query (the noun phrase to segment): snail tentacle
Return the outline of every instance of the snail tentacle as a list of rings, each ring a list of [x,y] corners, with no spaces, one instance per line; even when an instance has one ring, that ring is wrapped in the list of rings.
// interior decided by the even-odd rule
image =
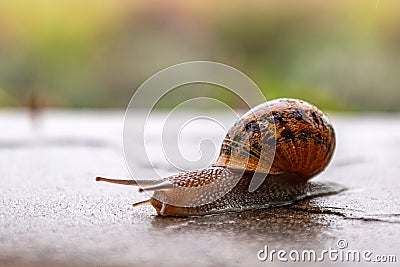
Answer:
[[[114,179],[102,177],[96,177],[95,181],[101,181],[110,183],[126,185],[137,186],[152,186],[160,183],[160,181],[158,180],[137,180],[119,179]]]
[[[151,205],[151,199],[149,199],[135,203],[132,204],[133,207],[137,207],[145,205]]]

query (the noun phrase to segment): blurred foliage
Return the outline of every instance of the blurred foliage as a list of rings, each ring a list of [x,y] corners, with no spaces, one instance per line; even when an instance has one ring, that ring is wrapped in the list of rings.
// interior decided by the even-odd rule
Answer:
[[[0,2],[0,106],[25,106],[32,90],[41,105],[51,107],[125,107],[135,89],[152,74],[168,66],[191,60],[210,60],[225,63],[241,70],[256,82],[268,99],[280,97],[296,97],[304,99],[324,108],[339,110],[367,110],[400,111],[400,26],[400,2],[396,1],[279,1],[224,1],[86,1],[70,0],[50,1],[43,0],[31,1],[15,0]],[[224,96],[205,88],[204,93],[218,98]],[[242,105],[232,97],[227,96],[226,101],[235,106]],[[163,103],[162,107],[173,105],[172,101]]]

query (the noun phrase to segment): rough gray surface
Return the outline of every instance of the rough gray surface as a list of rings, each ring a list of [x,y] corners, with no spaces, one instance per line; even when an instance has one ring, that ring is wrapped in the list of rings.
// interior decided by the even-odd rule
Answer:
[[[277,260],[261,262],[257,259],[257,252],[266,245],[271,249],[299,250],[312,249],[319,251],[330,248],[337,249],[336,241],[344,238],[348,244],[348,249],[369,250],[375,255],[395,255],[400,262],[400,168],[398,154],[400,150],[400,116],[386,115],[339,115],[331,117],[336,127],[338,139],[338,147],[331,166],[315,180],[334,181],[350,188],[343,193],[307,200],[288,207],[192,218],[172,218],[158,217],[151,207],[132,208],[130,204],[145,198],[135,188],[94,182],[94,176],[101,175],[115,177],[129,177],[122,152],[122,112],[46,112],[33,130],[28,115],[20,111],[1,111],[0,116],[0,217],[0,266],[13,266],[99,266],[214,266],[219,265],[270,266],[283,264]],[[174,172],[161,161],[156,167],[168,172]],[[192,150],[190,141],[185,149]],[[380,265],[396,266],[392,262]]]

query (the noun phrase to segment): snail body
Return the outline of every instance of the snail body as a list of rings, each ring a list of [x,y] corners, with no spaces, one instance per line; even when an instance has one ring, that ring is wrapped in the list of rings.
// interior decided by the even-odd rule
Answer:
[[[323,171],[329,163],[335,149],[335,132],[333,126],[324,113],[314,106],[302,100],[284,98],[266,102],[250,110],[236,121],[234,125],[230,128],[222,144],[219,157],[212,167],[180,173],[156,181],[144,180],[119,180],[97,177],[96,180],[114,183],[141,186],[141,191],[155,191],[149,200],[133,205],[151,204],[160,215],[181,216],[193,216],[263,208],[290,204],[299,199],[334,192],[334,188],[329,184],[321,184],[309,182],[311,178]]]

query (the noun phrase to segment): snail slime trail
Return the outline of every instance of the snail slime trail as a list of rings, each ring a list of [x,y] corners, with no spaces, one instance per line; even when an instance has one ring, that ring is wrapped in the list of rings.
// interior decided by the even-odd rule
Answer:
[[[219,157],[212,167],[180,173],[156,181],[144,180],[119,180],[97,177],[95,180],[128,185],[141,186],[140,191],[155,191],[149,200],[133,204],[134,206],[148,204],[153,206],[159,215],[168,216],[194,216],[272,207],[291,204],[305,198],[337,193],[344,190],[343,186],[333,183],[309,182],[311,178],[320,173],[327,167],[334,153],[336,141],[334,127],[325,114],[314,106],[302,100],[285,98],[266,102],[255,107],[239,118],[229,130],[222,144]],[[248,190],[251,185],[251,180],[262,176],[261,184],[254,190]],[[226,192],[223,188],[230,188]]]

